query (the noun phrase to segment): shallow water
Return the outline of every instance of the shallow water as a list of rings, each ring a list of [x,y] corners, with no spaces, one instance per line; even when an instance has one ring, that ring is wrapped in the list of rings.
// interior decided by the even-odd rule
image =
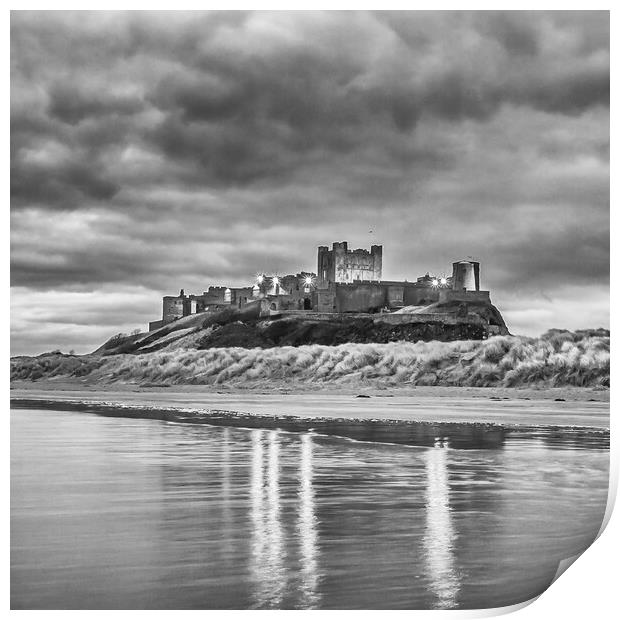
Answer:
[[[21,409],[11,411],[11,608],[457,608],[495,607],[517,603],[541,593],[552,580],[560,560],[585,550],[600,528],[607,497],[609,452],[594,439],[509,433],[496,448],[457,449],[438,442],[435,448],[360,442],[315,434],[172,423],[155,420],[113,418],[75,412]]]

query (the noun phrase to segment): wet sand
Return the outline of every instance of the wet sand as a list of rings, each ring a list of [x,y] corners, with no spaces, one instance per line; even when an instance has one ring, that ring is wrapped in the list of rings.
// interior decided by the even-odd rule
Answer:
[[[364,395],[388,397],[398,396],[409,397],[432,397],[437,398],[452,397],[459,398],[527,400],[557,400],[588,402],[610,402],[610,389],[600,387],[545,387],[533,386],[508,388],[504,387],[415,386],[407,384],[397,386],[360,383],[354,387],[349,384],[326,383],[275,379],[258,382],[229,385],[225,383],[209,385],[201,384],[103,383],[99,381],[93,381],[90,377],[69,379],[62,377],[34,381],[28,380],[11,380],[11,390],[30,391],[72,391],[101,393],[116,392],[137,392],[149,394],[181,393],[186,394],[253,394],[257,395],[298,394]]]
[[[185,413],[227,412],[262,417],[311,420],[386,421],[441,423],[489,424],[507,426],[582,427],[609,429],[609,411],[608,392],[581,391],[582,400],[576,400],[580,392],[554,389],[543,392],[476,388],[411,388],[406,392],[402,390],[356,392],[351,390],[292,393],[245,391],[213,391],[212,387],[192,386],[148,389],[126,385],[123,389],[95,389],[81,390],[61,388],[53,389],[37,389],[37,383],[32,383],[26,388],[15,383],[11,390],[11,402],[32,401],[47,407],[82,403],[111,409],[115,407],[155,410],[183,409]]]

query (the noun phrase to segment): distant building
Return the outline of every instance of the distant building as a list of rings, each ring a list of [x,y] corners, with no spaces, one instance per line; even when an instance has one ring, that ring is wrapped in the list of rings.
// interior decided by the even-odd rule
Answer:
[[[253,285],[244,287],[211,286],[200,295],[185,295],[183,288],[179,296],[163,296],[162,320],[149,323],[150,331],[186,316],[202,312],[213,313],[229,308],[242,309],[246,304],[259,302],[269,313],[299,311],[312,311],[322,313],[365,313],[392,312],[408,306],[427,306],[438,303],[490,302],[489,291],[480,291],[480,263],[472,260],[462,260],[453,263],[452,276],[438,276],[427,273],[411,281],[394,281],[382,280],[382,245],[372,245],[370,251],[365,249],[349,250],[347,242],[333,242],[331,251],[326,245],[318,247],[317,274],[303,271],[296,274],[282,276],[262,274],[257,276]]]

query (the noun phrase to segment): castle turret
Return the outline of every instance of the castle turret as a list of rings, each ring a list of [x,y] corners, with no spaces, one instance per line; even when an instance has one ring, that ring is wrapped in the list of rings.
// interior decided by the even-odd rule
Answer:
[[[184,297],[180,296],[163,296],[163,305],[162,320],[164,324],[166,324],[183,317],[184,313]]]
[[[371,279],[379,281],[382,279],[382,245],[371,245],[371,254],[374,258],[373,265],[373,273]]]
[[[453,271],[452,282],[453,290],[460,291],[466,290],[469,291],[480,291],[480,263],[475,261],[465,260],[464,260],[453,263]]]
[[[334,278],[333,267],[333,255],[327,246],[319,246],[318,249],[317,276],[317,288],[327,288],[331,280],[332,282]]]

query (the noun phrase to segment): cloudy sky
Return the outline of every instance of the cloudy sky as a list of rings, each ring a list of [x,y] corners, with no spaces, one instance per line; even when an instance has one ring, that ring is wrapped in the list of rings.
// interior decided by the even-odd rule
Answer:
[[[536,335],[552,327],[581,328],[609,325],[609,13],[463,13],[415,12],[349,12],[77,13],[11,12],[11,261],[12,354],[37,353],[56,348],[87,352],[115,333],[130,331],[160,317],[162,294],[201,292],[211,284],[246,285],[258,271],[285,273],[316,269],[316,246],[348,239],[351,248],[384,244],[384,279],[412,279],[425,273],[451,273],[451,261],[472,255],[482,262],[482,281],[514,333]]]

